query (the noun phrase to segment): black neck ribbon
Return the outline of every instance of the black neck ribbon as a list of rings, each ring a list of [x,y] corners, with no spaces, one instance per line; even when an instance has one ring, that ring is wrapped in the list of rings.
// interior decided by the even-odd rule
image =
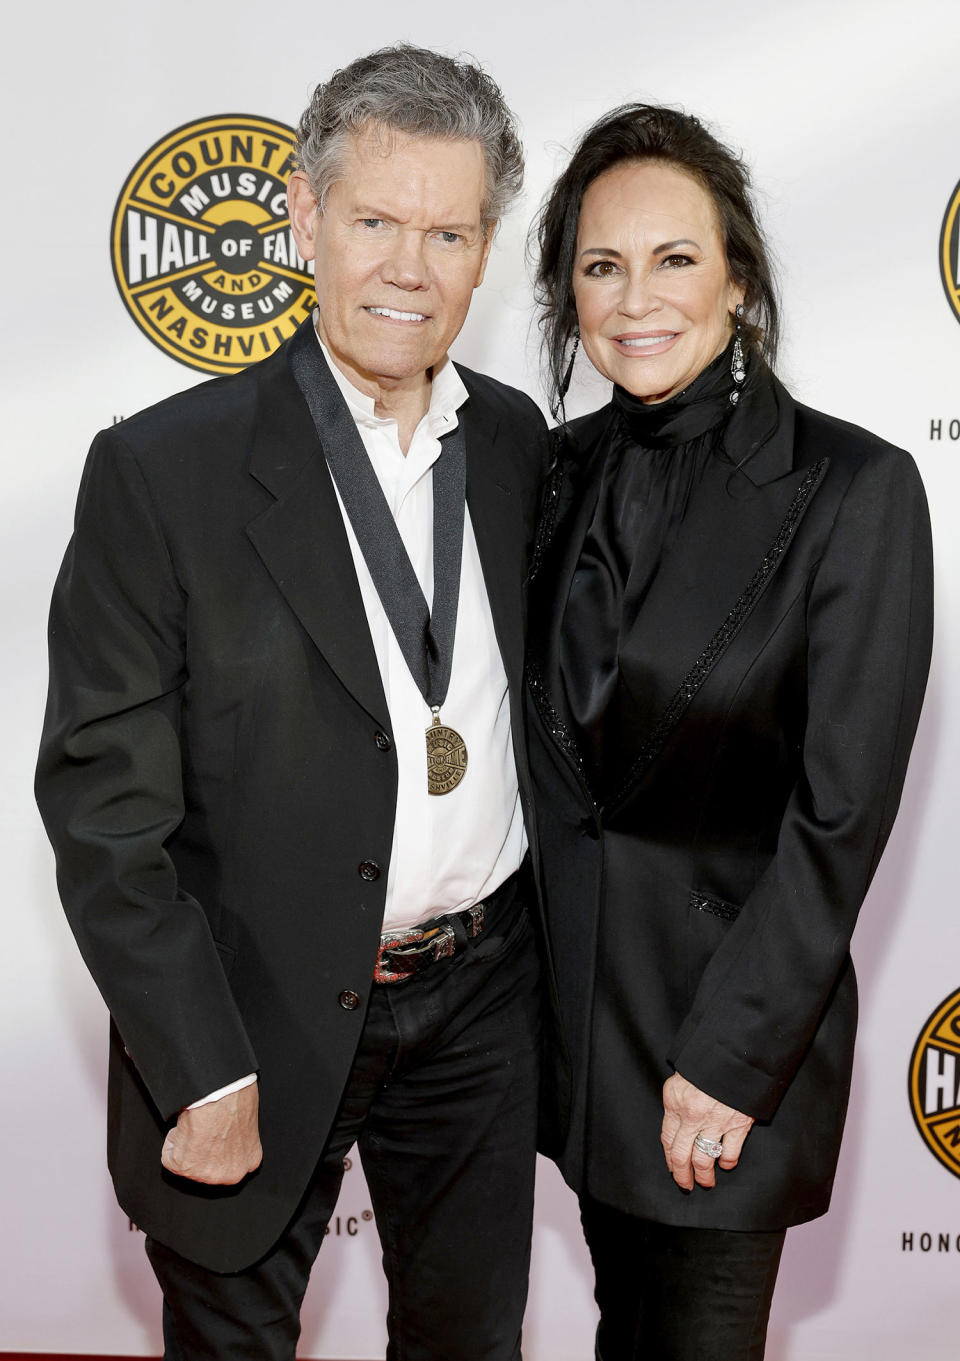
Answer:
[[[293,375],[309,407],[328,465],[376,589],[407,666],[424,699],[432,709],[438,709],[445,700],[451,676],[459,598],[466,492],[466,449],[462,421],[441,439],[441,453],[432,468],[434,508],[433,521],[434,590],[431,612],[355,422],[319,346],[312,320],[306,319],[288,345],[288,358]]]

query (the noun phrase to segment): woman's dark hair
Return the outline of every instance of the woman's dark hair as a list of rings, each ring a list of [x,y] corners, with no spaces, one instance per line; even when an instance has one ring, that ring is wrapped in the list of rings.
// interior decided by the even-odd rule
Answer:
[[[535,278],[535,297],[542,310],[540,325],[553,400],[558,408],[563,396],[570,344],[577,327],[573,277],[579,216],[585,191],[596,178],[624,161],[660,161],[692,176],[710,195],[717,212],[730,278],[745,289],[742,337],[773,366],[779,338],[779,304],[769,250],[761,231],[753,201],[749,173],[741,157],[717,140],[696,117],[676,110],[644,104],[627,104],[607,113],[584,134],[569,164],[544,202],[532,229],[540,249]]]

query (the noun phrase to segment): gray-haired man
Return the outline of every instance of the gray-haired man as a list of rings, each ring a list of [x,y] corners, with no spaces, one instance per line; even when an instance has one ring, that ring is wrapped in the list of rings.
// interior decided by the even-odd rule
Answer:
[[[521,148],[499,90],[482,71],[427,51],[400,46],[360,59],[318,88],[300,126],[300,166],[289,185],[290,216],[302,256],[315,261],[318,310],[281,352],[244,373],[189,391],[98,436],[82,484],[76,529],[55,593],[51,630],[51,692],[37,785],[72,926],[113,1016],[109,1157],[121,1204],[148,1235],[147,1250],[164,1292],[166,1357],[293,1358],[303,1291],[338,1194],[345,1152],[358,1141],[381,1237],[390,1291],[388,1356],[414,1361],[517,1359],[529,1253],[538,1039],[538,965],[527,908],[531,897],[522,807],[528,772],[519,742],[524,580],[546,444],[542,419],[529,399],[446,358],[483,274],[498,216],[521,184]]]

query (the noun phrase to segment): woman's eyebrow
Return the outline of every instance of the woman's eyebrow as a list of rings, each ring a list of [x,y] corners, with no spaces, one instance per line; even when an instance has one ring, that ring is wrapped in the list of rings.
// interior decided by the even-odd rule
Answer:
[[[687,245],[700,249],[699,243],[690,238],[682,238],[664,243],[654,249],[653,254],[658,254],[667,253],[681,246]]]

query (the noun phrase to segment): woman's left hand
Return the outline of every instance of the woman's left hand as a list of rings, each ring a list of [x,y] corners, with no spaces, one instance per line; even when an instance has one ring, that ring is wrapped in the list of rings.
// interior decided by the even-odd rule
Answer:
[[[715,1161],[726,1171],[736,1167],[745,1140],[754,1122],[753,1118],[715,1100],[682,1077],[678,1072],[665,1081],[663,1089],[664,1117],[660,1136],[668,1168],[677,1184],[685,1190],[692,1190],[695,1183],[711,1188],[715,1183]],[[723,1142],[723,1153],[715,1159],[696,1148],[693,1142],[698,1134],[706,1140]]]

